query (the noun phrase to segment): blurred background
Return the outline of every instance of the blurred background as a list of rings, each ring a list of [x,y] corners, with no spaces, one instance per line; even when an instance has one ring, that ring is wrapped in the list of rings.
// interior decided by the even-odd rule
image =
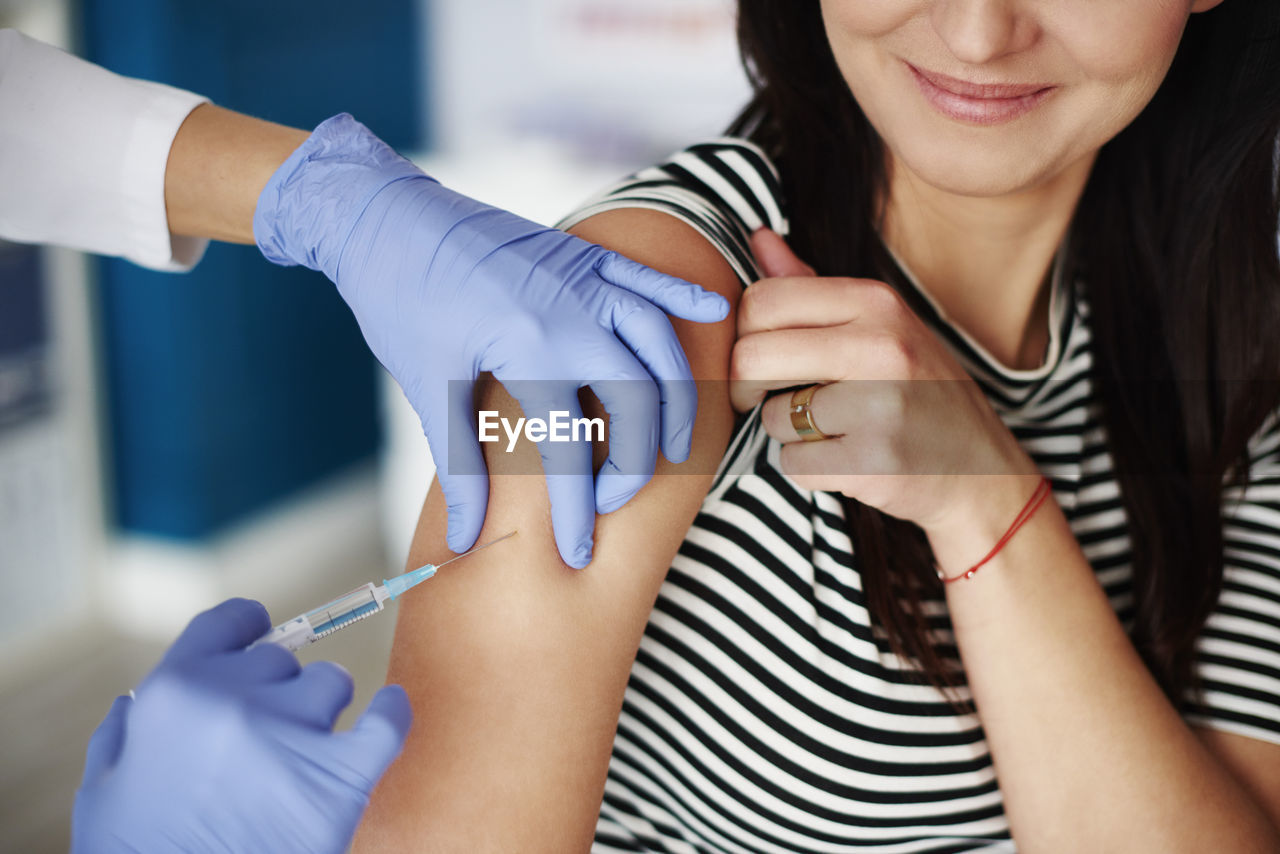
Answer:
[[[67,850],[69,814],[88,736],[115,696],[133,687],[192,614],[233,594],[258,598],[281,620],[367,581],[400,572],[433,467],[416,416],[365,348],[346,306],[319,273],[271,266],[251,247],[213,245],[199,268],[185,276],[149,272],[120,261],[0,242],[0,578],[7,600],[0,626],[0,849],[35,853]],[[0,0],[0,27],[14,27],[120,72],[191,89],[224,106],[302,128],[347,110],[446,184],[549,224],[605,185],[693,141],[718,135],[747,97],[733,36],[733,0],[219,0]],[[360,709],[384,678],[394,618],[387,616],[355,626],[317,647],[354,672]]]

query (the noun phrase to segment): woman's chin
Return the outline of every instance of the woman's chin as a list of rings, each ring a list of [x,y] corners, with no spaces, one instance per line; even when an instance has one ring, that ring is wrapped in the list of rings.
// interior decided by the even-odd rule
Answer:
[[[911,173],[912,179],[940,191],[954,195],[979,198],[994,198],[1018,194],[1048,183],[1064,170],[1057,164],[1047,160],[1043,154],[1023,156],[1005,151],[968,147],[934,147],[925,152],[906,152],[895,157],[895,167],[904,167]]]

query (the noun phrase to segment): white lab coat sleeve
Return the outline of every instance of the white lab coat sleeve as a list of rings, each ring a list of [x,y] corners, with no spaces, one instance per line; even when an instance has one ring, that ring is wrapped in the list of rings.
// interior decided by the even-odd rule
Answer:
[[[100,254],[121,256],[148,268],[179,271],[192,268],[204,253],[207,240],[175,236],[169,233],[164,195],[164,180],[169,150],[183,120],[206,98],[168,86],[122,77],[13,30],[0,30],[0,237],[14,241],[62,245]]]

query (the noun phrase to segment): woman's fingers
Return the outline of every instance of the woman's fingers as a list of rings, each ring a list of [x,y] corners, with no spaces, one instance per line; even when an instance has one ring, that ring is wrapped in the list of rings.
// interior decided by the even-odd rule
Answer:
[[[781,277],[763,279],[752,284],[744,291],[738,307],[737,328],[739,336],[765,331],[791,328],[826,327],[844,324],[877,313],[897,296],[888,285],[870,280],[842,278]]]
[[[737,411],[749,411],[771,391],[810,383],[843,380],[903,380],[912,377],[913,357],[910,346],[899,337],[882,329],[861,328],[853,324],[836,327],[782,329],[755,333],[739,338],[732,351],[730,368],[731,400]]]
[[[821,385],[815,389],[806,408],[811,424],[827,437],[856,436],[865,444],[874,437],[900,436],[911,426],[908,422],[908,407],[914,405],[929,405],[931,401],[918,399],[920,395],[936,398],[937,383],[885,380],[848,380]],[[762,408],[762,422],[768,434],[783,444],[803,442],[792,414],[792,403],[800,389],[771,396]],[[820,443],[810,440],[807,444],[818,447]],[[882,468],[878,463],[873,467],[879,472]],[[803,413],[797,417],[804,423]]]
[[[737,316],[737,330],[740,337],[760,332],[793,328],[818,328],[839,326],[857,322],[887,327],[899,326],[910,310],[900,296],[890,285],[876,280],[848,278],[785,277],[760,280],[748,287],[740,300]]]
[[[739,412],[750,411],[771,392],[799,385],[831,381],[839,377],[833,371],[831,351],[839,345],[839,337],[826,329],[799,328],[759,332],[739,338],[732,349],[729,375],[731,405]]]
[[[819,384],[811,397],[807,408],[810,424],[826,437],[834,437],[843,435],[845,427],[840,423],[846,420],[840,417],[840,407],[847,402],[839,400],[843,389],[837,384]],[[802,441],[792,416],[792,401],[802,389],[775,394],[765,402],[761,415],[766,432],[783,444]],[[804,424],[804,416],[802,412],[799,417]]]
[[[799,259],[776,233],[761,228],[752,235],[751,247],[766,277],[750,286],[743,294],[737,312],[738,341],[733,350],[730,372],[731,403],[739,411],[747,411],[759,403],[769,392],[809,382],[862,377],[897,378],[906,375],[905,345],[889,331],[902,328],[903,313],[909,311],[895,290],[886,283],[873,280],[815,276],[813,269]]]

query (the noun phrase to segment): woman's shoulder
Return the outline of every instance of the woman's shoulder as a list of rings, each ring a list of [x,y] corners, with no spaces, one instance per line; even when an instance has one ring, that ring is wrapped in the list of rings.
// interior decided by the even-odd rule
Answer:
[[[748,139],[726,137],[693,144],[652,166],[633,173],[586,202],[557,225],[569,229],[598,214],[625,208],[656,210],[685,222],[721,253],[743,285],[760,277],[749,247],[750,233],[765,226],[785,236],[789,230],[778,171],[766,153]]]

